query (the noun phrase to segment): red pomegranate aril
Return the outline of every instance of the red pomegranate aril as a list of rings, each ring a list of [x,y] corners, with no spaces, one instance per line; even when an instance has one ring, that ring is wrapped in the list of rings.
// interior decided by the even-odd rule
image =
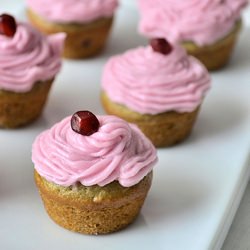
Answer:
[[[71,127],[73,131],[82,135],[89,136],[98,131],[100,124],[97,118],[94,114],[89,111],[79,111],[74,114],[73,115],[71,119]]]
[[[166,55],[170,53],[171,53],[172,49],[172,47],[168,41],[166,39],[162,38],[155,38],[157,39],[152,39],[150,40],[150,44],[152,48],[155,52],[158,52],[162,54]]]
[[[17,27],[15,19],[10,15],[6,14],[2,14],[1,16],[0,14],[0,34],[2,34],[9,37],[13,37],[15,35]]]

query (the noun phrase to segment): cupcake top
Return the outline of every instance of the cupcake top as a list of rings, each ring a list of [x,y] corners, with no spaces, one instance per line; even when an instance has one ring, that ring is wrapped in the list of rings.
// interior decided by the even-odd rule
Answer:
[[[139,26],[140,33],[150,37],[164,37],[172,42],[181,41],[191,41],[201,46],[211,44],[223,37],[231,31],[235,23],[240,17],[242,9],[247,5],[248,0],[187,0],[183,1],[169,0],[139,0],[139,7],[141,14],[141,20]]]
[[[105,66],[102,78],[102,87],[104,91],[112,101],[126,106],[129,108],[142,114],[156,114],[169,111],[184,112],[192,112],[199,106],[210,86],[210,78],[207,70],[198,60],[193,57],[188,55],[182,47],[175,45],[171,50],[164,54],[158,52],[150,46],[144,47],[139,47],[128,51],[123,54],[112,57]]]
[[[147,175],[152,169],[157,160],[156,151],[152,144],[135,125],[129,124],[123,120],[114,116],[97,116],[99,123],[99,127],[97,131],[90,135],[84,135],[77,133],[71,128],[73,117],[68,117],[56,124],[50,129],[42,133],[35,139],[32,149],[32,160],[35,166],[36,171],[47,180],[62,186],[69,186],[74,185],[79,182],[85,186],[97,185],[103,186],[117,180],[122,186],[127,187],[135,185]]]
[[[35,12],[47,20],[54,22],[65,23],[74,22],[79,23],[83,23],[92,21],[99,18],[106,17],[111,17],[115,10],[118,5],[118,0],[52,0],[54,1],[48,0],[26,0],[28,7]]]
[[[61,67],[61,53],[65,36],[63,33],[45,37],[29,25],[25,23],[19,22],[17,25],[16,30],[12,37],[0,33],[0,89],[17,92],[26,92],[32,89],[35,82],[40,81],[44,81],[52,79],[59,71]]]

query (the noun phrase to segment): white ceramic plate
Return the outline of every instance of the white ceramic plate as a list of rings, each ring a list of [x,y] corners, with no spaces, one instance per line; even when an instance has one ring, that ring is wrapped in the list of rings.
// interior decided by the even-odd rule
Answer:
[[[205,101],[192,135],[185,143],[172,148],[159,150],[159,163],[155,168],[153,185],[140,215],[134,224],[120,232],[104,236],[88,236],[70,232],[58,226],[50,220],[45,211],[33,181],[33,166],[30,159],[31,155],[31,145],[36,135],[64,117],[80,109],[89,109],[96,113],[103,113],[99,99],[100,79],[103,66],[109,56],[146,43],[144,39],[137,34],[138,14],[131,1],[123,1],[117,16],[113,32],[106,50],[100,57],[83,61],[64,61],[63,68],[54,85],[47,105],[43,115],[39,120],[30,126],[15,130],[0,130],[0,249],[6,250],[49,249],[72,250],[76,249],[101,250],[109,249],[132,250],[143,249],[174,250],[178,249],[189,250],[219,249],[223,241],[239,203],[248,179],[249,167],[247,163],[247,159],[250,147],[250,105],[249,101],[250,85],[250,60],[249,56],[250,46],[250,12],[245,14],[245,26],[231,62],[227,68],[212,75],[213,86]],[[25,15],[24,2],[20,0],[0,0],[0,12],[11,12],[24,19]]]

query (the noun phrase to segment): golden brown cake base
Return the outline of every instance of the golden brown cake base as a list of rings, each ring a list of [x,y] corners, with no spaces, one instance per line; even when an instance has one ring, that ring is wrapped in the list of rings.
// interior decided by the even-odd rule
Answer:
[[[113,20],[113,17],[107,18],[101,18],[95,21],[89,23],[83,24],[72,23],[68,24],[55,23],[47,21],[42,18],[28,8],[27,13],[28,17],[33,26],[35,26],[37,29],[46,34],[52,34],[60,32],[65,32],[67,35],[65,42],[63,55],[65,58],[76,59],[91,57],[98,54],[103,50],[111,28]]]
[[[242,25],[242,21],[238,21],[235,25],[234,29],[225,37],[214,44],[212,45],[200,47],[195,44],[191,42],[184,42],[183,45],[187,50],[190,55],[192,55],[198,59],[205,65],[208,70],[217,70],[225,66],[228,62],[235,46],[238,36],[240,30]]]
[[[74,187],[65,187],[49,182],[42,177],[35,171],[35,180],[44,204],[46,210],[50,217],[59,225],[69,230],[86,234],[105,234],[117,231],[127,226],[135,220],[143,204],[151,184],[152,178],[152,171],[137,184],[131,187],[126,188],[121,186],[117,181],[115,181],[103,187],[96,185],[88,187],[79,184]]]
[[[10,91],[0,90],[0,127],[9,128],[14,128],[22,126],[30,123],[40,116],[46,101],[50,88],[52,84],[53,80],[47,80],[49,81],[35,83],[33,87],[29,92],[21,93],[12,92]]]
[[[191,132],[199,110],[199,108],[192,112],[188,113],[166,112],[155,115],[143,114],[138,113],[122,105],[112,102],[106,94],[102,92],[101,97],[103,106],[106,112],[111,115],[115,115],[129,122],[137,125],[142,131],[151,141],[156,147],[162,147],[171,146],[180,142],[187,138]]]

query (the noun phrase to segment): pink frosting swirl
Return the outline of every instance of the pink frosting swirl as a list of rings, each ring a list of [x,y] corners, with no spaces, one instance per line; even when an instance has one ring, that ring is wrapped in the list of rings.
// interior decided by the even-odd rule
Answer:
[[[242,9],[247,5],[248,0],[187,0],[183,1],[169,0],[138,0],[141,14],[141,18],[139,26],[139,29],[141,33],[150,37],[163,37],[172,42],[181,41],[192,41],[199,45],[209,45],[228,34],[233,27],[235,23],[240,17]]]
[[[17,92],[25,92],[30,91],[36,81],[43,81],[51,79],[58,73],[61,67],[61,53],[65,36],[63,33],[45,37],[29,25],[24,23],[18,23],[17,31],[13,37],[9,37],[0,34],[0,88],[6,90]]]
[[[86,186],[96,185],[103,186],[117,179],[121,185],[127,187],[137,184],[146,175],[151,171],[157,160],[156,151],[152,144],[135,125],[129,124],[119,118],[112,116],[97,116],[101,126],[98,131],[90,136],[84,136],[74,132],[71,128],[70,123],[71,116],[66,118],[38,136],[33,144],[32,151],[32,160],[38,173],[49,181],[64,186],[74,185],[78,182]]]
[[[187,55],[184,49],[179,46],[174,47],[171,53],[166,55],[156,52],[149,46],[147,47],[141,47],[128,51],[124,54],[113,57],[108,61],[104,69],[102,80],[102,88],[112,101],[125,105],[133,110],[143,114],[156,114],[168,111],[187,112],[192,112],[202,101],[205,94],[210,86],[210,78],[208,73],[204,66],[199,61],[192,57]]]
[[[55,22],[65,23],[70,22],[74,22],[83,23],[91,21],[103,17],[111,17],[115,10],[118,5],[118,0],[52,0],[54,1],[48,0],[26,0],[28,7],[32,10],[46,19]]]

